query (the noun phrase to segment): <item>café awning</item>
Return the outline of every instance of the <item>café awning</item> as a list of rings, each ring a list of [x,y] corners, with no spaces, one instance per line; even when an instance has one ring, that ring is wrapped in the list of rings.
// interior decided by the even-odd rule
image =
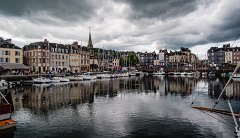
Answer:
[[[26,66],[26,65],[18,63],[0,63],[0,67],[4,69],[14,70],[15,69],[28,69],[30,68]]]

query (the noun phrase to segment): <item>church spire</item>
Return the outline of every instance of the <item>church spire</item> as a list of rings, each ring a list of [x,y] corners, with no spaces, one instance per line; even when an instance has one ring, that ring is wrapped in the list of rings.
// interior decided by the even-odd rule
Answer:
[[[92,27],[89,27],[89,38],[87,47],[89,48],[93,48],[93,46],[92,42],[90,29]]]

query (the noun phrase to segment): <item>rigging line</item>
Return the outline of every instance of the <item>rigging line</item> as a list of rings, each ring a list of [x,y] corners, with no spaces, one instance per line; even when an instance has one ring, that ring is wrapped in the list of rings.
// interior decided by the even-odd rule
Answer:
[[[198,92],[197,96],[193,99],[191,105],[193,104],[199,95],[204,93],[204,91],[200,91],[202,92]]]
[[[228,85],[232,79],[234,75],[237,71],[240,65],[240,63],[239,61],[234,71],[225,85],[218,98],[215,102],[215,104],[212,109],[215,108],[215,107],[218,103],[223,93],[226,89]]]
[[[222,123],[231,128],[235,128],[235,127],[217,118],[213,116],[208,113],[201,110],[198,110],[209,116],[213,118]]]
[[[228,122],[228,120],[222,116],[224,116],[225,115],[221,116],[221,113],[212,113],[218,115],[220,117],[224,120]],[[233,121],[232,123],[230,122],[228,123],[234,125]]]
[[[237,133],[238,135],[239,131],[239,127],[237,122],[236,119],[235,115],[234,115],[232,107],[230,102],[228,98],[229,109],[230,108],[232,115],[235,125],[235,130]]]
[[[232,47],[240,35],[240,33],[239,33],[232,44],[232,46],[230,47]]]

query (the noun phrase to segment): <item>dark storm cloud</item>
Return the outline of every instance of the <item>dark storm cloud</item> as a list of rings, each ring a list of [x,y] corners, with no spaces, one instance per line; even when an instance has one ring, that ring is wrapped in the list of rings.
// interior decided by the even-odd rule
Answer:
[[[67,43],[77,40],[82,40],[87,42],[88,32],[88,27],[92,26],[92,36],[95,47],[101,47],[105,44],[105,48],[125,50],[149,51],[158,50],[161,48],[165,48],[177,50],[181,47],[193,47],[197,45],[209,45],[212,43],[224,42],[234,40],[236,36],[240,33],[240,11],[239,0],[152,0],[106,0],[102,1],[98,0],[4,0],[0,2],[0,34],[4,37],[11,37],[20,41],[27,43],[41,39],[48,38],[52,41]]]
[[[120,2],[124,2],[130,5],[131,9],[132,9],[132,13],[130,14],[130,18],[136,19],[143,18],[156,18],[163,20],[170,18],[181,16],[185,15],[192,12],[192,11],[196,10],[197,6],[197,4],[196,0],[119,0]]]
[[[211,34],[208,37],[209,41],[214,42],[221,42],[234,40],[237,37],[240,32],[240,8],[238,5],[238,8],[233,8],[228,10],[220,19],[221,20],[220,22],[215,24],[212,26],[213,30]],[[238,39],[240,39],[239,37]]]
[[[83,19],[85,19],[89,18],[94,14],[94,10],[95,10],[97,6],[96,1],[82,0],[5,0],[0,2],[0,14],[7,16],[20,17],[26,17],[34,15],[37,13],[44,13],[52,17],[60,19],[64,21],[68,21],[69,20],[73,21],[79,19],[79,17]]]

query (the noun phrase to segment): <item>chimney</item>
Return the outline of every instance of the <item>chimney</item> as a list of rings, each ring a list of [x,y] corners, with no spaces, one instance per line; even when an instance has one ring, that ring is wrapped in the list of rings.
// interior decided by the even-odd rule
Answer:
[[[10,44],[11,44],[11,39],[7,39],[6,42]]]
[[[74,46],[78,46],[78,42],[76,41],[74,42],[73,43]]]
[[[44,43],[48,43],[48,40],[46,39],[44,39]]]

